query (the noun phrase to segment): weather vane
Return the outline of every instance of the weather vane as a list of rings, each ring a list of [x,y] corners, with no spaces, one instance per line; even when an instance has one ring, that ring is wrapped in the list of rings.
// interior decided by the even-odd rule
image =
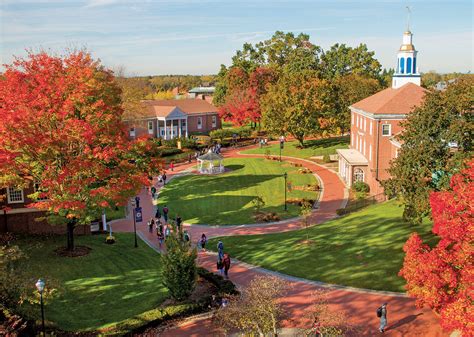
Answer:
[[[407,31],[410,31],[410,19],[411,11],[410,6],[406,6],[407,12]]]

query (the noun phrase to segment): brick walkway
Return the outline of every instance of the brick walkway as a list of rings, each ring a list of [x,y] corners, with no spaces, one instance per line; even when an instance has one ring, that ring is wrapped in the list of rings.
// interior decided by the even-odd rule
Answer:
[[[448,336],[440,327],[434,314],[429,309],[421,310],[415,309],[414,300],[398,294],[391,295],[381,292],[366,292],[358,290],[342,289],[331,289],[330,294],[330,306],[336,310],[342,310],[346,312],[351,322],[359,327],[359,331],[352,335],[357,336],[371,336],[378,335],[378,320],[375,314],[376,308],[384,302],[388,302],[388,317],[389,325],[384,336],[427,336],[431,337]],[[346,194],[344,186],[337,174],[321,166],[309,161],[295,158],[283,157],[286,161],[300,163],[312,170],[319,178],[322,183],[323,189],[318,209],[314,211],[311,217],[311,223],[321,223],[335,217],[335,211],[345,204],[345,198]],[[311,293],[319,287],[315,282],[299,280],[289,277],[290,291],[281,300],[290,318],[284,322],[284,327],[301,328],[308,325],[304,315],[310,305]],[[302,224],[297,220],[291,220],[268,225],[250,225],[218,227],[195,225],[184,225],[195,241],[204,231],[208,238],[217,236],[232,235],[262,234],[300,229]],[[159,336],[220,336],[209,318],[189,322],[167,331]],[[238,261],[233,261],[230,272],[230,278],[239,287],[245,286],[256,275],[269,273],[269,271],[242,263]],[[144,188],[140,195],[144,218],[145,222],[137,225],[137,229],[144,240],[154,247],[158,246],[156,233],[149,233],[145,221],[153,216],[155,210],[149,195]],[[212,254],[200,252],[198,258],[198,264],[210,270],[215,270],[216,257]],[[133,223],[131,219],[113,221],[113,231],[133,231]],[[169,172],[168,177],[183,171],[196,164],[195,163],[176,166],[174,172]],[[244,155],[232,150],[224,154],[228,157],[246,157],[251,155]],[[286,278],[285,274],[279,277]]]

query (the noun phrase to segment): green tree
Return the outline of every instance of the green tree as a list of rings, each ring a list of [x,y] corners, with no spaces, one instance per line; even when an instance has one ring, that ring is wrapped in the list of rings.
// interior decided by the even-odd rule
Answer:
[[[196,248],[192,248],[189,242],[182,240],[182,236],[174,226],[173,230],[166,240],[166,253],[162,255],[162,263],[163,267],[162,271],[163,281],[163,285],[169,290],[172,297],[179,301],[186,299],[193,291],[195,287],[197,279],[197,268],[196,264],[197,252]]]
[[[340,44],[336,43],[327,51],[321,56],[321,63],[320,65],[323,76],[327,79],[353,74],[379,79],[382,68],[380,63],[374,56],[374,52],[369,50],[365,44],[361,44],[355,48],[349,47],[344,44]]]
[[[324,116],[330,108],[330,87],[327,81],[319,79],[315,71],[305,71],[301,72],[287,72],[280,78],[276,84],[270,86],[267,93],[263,99],[262,104],[263,123],[266,129],[275,134],[284,134],[288,133],[298,140],[302,147],[304,144],[304,138],[309,134],[313,134],[318,132],[320,128],[318,118]]]
[[[300,210],[300,214],[303,219],[303,223],[305,228],[306,228],[306,240],[309,244],[309,231],[308,233],[309,225],[309,218],[312,212],[313,208],[312,204],[308,201],[304,200],[301,206]]]
[[[380,90],[380,85],[377,79],[366,77],[356,74],[347,74],[349,75],[339,76],[332,80],[332,85],[333,95],[332,99],[334,103],[334,109],[330,110],[326,116],[330,121],[330,125],[333,132],[343,134],[350,129],[350,111],[349,106],[356,102],[365,98],[375,93]]]
[[[459,79],[448,87],[446,91],[427,92],[423,105],[415,109],[402,124],[405,130],[398,138],[402,144],[398,157],[393,161],[389,171],[392,178],[383,182],[386,194],[399,196],[405,205],[404,214],[405,219],[414,223],[418,223],[430,212],[429,199],[429,192],[443,190],[448,187],[450,176],[459,170],[464,160],[472,155],[472,144],[474,129],[474,123],[472,111],[474,99],[474,76],[466,76]]]

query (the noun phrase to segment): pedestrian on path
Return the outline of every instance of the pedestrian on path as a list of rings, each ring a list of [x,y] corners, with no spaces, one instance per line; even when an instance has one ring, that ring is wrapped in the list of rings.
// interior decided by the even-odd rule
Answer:
[[[167,237],[171,235],[169,234],[171,234],[169,225],[166,225],[165,231],[164,234],[164,238],[166,242]]]
[[[186,242],[190,242],[191,238],[190,239],[190,235],[185,229],[183,236],[184,241]]]
[[[224,271],[225,278],[228,279],[228,270],[229,272],[231,262],[230,257],[228,253],[224,253],[223,261]]]
[[[166,184],[166,178],[167,180],[166,172],[164,172],[162,176],[163,184],[164,187]]]
[[[171,161],[169,166],[171,171],[174,171],[174,163],[175,162]]]
[[[192,161],[192,155],[190,152],[188,155],[188,163],[191,163]]]
[[[380,319],[380,326],[379,331],[383,333],[384,332],[388,322],[387,319],[387,304],[389,303],[383,303],[383,305],[377,309],[377,317],[381,318]]]
[[[177,214],[175,220],[178,232],[180,231],[182,222],[182,218],[178,215]]]
[[[217,264],[216,264],[218,272],[219,270],[219,275],[221,275],[222,277],[223,273],[224,264],[223,261],[223,256],[222,256],[218,254],[217,260]]]
[[[158,206],[155,214],[155,218],[161,221],[161,216],[162,216],[159,206]]]
[[[164,239],[163,226],[163,225],[160,223],[157,229],[157,236],[159,244],[160,250],[162,247]]]
[[[148,222],[149,232],[151,233],[153,232],[153,228],[155,224],[155,221],[152,217]]]
[[[166,204],[163,208],[163,215],[165,223],[166,224],[168,224],[168,216],[169,210]]]
[[[151,188],[151,193],[153,200],[155,198],[156,188],[157,187],[153,186]]]
[[[201,238],[199,243],[200,245],[202,250],[205,251],[206,251],[205,248],[207,242],[207,238],[205,234],[203,233],[202,232]]]

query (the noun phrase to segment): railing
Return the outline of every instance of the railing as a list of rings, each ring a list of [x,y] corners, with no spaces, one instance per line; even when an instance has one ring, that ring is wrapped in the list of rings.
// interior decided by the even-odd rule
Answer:
[[[387,196],[383,193],[379,193],[381,194],[374,195],[363,199],[351,200],[345,208],[342,208],[337,210],[337,214],[340,215],[348,214],[374,204],[385,201],[387,200]]]

